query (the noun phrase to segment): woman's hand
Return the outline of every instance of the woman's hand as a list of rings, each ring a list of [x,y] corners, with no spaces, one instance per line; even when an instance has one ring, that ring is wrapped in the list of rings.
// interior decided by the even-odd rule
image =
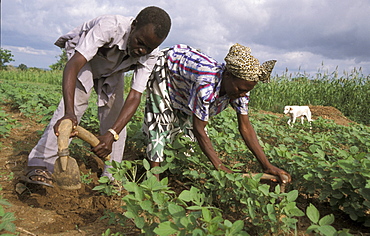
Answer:
[[[285,171],[275,166],[272,165],[263,172],[274,175],[279,177],[281,183],[289,183],[291,182],[291,178],[290,174],[289,174]]]

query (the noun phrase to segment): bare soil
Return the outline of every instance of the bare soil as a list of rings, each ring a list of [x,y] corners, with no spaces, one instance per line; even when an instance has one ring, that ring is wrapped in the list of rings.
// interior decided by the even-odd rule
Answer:
[[[116,211],[120,211],[120,204],[119,199],[111,197],[104,196],[91,189],[98,184],[97,180],[101,172],[101,165],[94,158],[88,157],[91,161],[87,164],[79,163],[81,171],[85,173],[91,173],[90,177],[94,180],[89,184],[84,184],[80,190],[69,191],[60,189],[56,186],[53,188],[35,185],[27,185],[27,189],[21,195],[19,190],[18,179],[22,174],[27,164],[27,157],[29,152],[37,142],[42,133],[44,126],[24,117],[19,111],[12,111],[5,106],[7,113],[12,114],[12,118],[17,120],[17,125],[11,132],[10,136],[6,138],[0,138],[0,142],[2,143],[0,155],[0,185],[3,189],[2,192],[3,198],[7,199],[13,206],[7,208],[7,212],[14,212],[17,219],[14,223],[16,224],[19,235],[28,235],[49,236],[58,235],[62,236],[83,235],[101,235],[106,229],[111,228],[111,232],[122,232],[126,235],[138,235],[139,232],[130,221],[127,228],[121,228],[117,226],[110,226],[106,219],[100,219],[106,210]],[[310,107],[314,118],[320,116],[326,119],[332,119],[337,123],[341,125],[348,125],[350,121],[345,117],[336,109],[332,107],[322,107],[317,106]],[[336,223],[342,228],[350,228],[358,235],[370,235],[370,230],[357,225],[344,216]],[[299,221],[300,232],[304,232],[307,226],[307,222]],[[127,155],[137,159],[136,153],[130,153],[130,147],[127,147]],[[299,204],[305,205],[307,203],[305,199],[301,198]],[[172,180],[171,186],[176,189],[176,181]],[[281,117],[283,114],[273,114]],[[305,235],[301,233],[298,235]]]

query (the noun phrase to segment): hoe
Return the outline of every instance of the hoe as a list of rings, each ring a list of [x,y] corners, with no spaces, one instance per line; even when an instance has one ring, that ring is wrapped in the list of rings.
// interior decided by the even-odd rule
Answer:
[[[74,158],[69,156],[69,151],[68,147],[69,143],[70,135],[73,129],[71,120],[66,119],[62,121],[59,127],[58,146],[58,155],[59,157],[56,161],[54,165],[54,171],[53,176],[57,184],[61,189],[72,190],[76,190],[81,188],[81,183],[80,170],[78,164]],[[92,134],[81,126],[77,126],[75,130],[77,131],[77,137],[87,142],[93,147],[97,146],[99,144],[99,140]],[[106,156],[105,160],[110,160],[110,156]]]

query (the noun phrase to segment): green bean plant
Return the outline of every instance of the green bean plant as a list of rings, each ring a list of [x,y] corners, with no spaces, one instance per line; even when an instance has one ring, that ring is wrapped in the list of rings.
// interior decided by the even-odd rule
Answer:
[[[331,224],[333,224],[335,219],[333,214],[330,214],[320,218],[320,213],[316,207],[312,204],[311,204],[306,208],[306,213],[312,224],[307,228],[306,233],[311,235],[314,231],[317,235],[332,236],[350,236],[353,234],[350,234],[348,229],[342,230],[337,231]]]
[[[13,233],[17,232],[16,231],[16,225],[12,222],[16,220],[16,219],[13,212],[7,212],[5,209],[6,206],[11,206],[11,205],[6,199],[5,200],[1,194],[0,196],[0,232],[3,234],[0,234],[5,236],[10,235],[14,235]],[[2,190],[2,188],[0,185],[0,190]]]
[[[274,77],[270,84],[258,84],[251,94],[249,116],[263,149],[271,163],[289,172],[292,177],[292,182],[282,194],[278,184],[262,183],[259,175],[251,178],[241,178],[242,173],[260,173],[262,170],[255,158],[245,145],[239,134],[235,113],[230,107],[210,120],[207,131],[223,163],[236,173],[232,174],[216,171],[195,142],[181,135],[165,149],[166,159],[160,167],[149,170],[149,165],[146,161],[110,163],[113,167],[111,171],[117,178],[116,184],[107,178],[100,179],[101,186],[95,190],[110,195],[119,195],[124,203],[124,214],[119,215],[111,213],[112,221],[123,225],[130,218],[144,234],[156,233],[160,235],[202,235],[213,234],[256,235],[256,232],[266,234],[282,235],[297,232],[297,219],[304,216],[302,209],[297,206],[296,199],[302,195],[331,206],[332,210],[348,215],[354,222],[370,226],[369,211],[370,203],[370,168],[369,115],[369,77],[363,76],[359,70],[344,75],[320,73],[313,77],[303,74],[293,77],[286,75]],[[61,87],[51,82],[42,82],[23,76],[16,79],[5,74],[0,74],[0,103],[20,111],[28,118],[47,123],[61,98]],[[315,119],[312,123],[312,130],[307,124],[290,127],[286,124],[286,118],[273,115],[259,114],[258,110],[266,110],[280,113],[285,105],[314,105],[333,106],[358,123],[344,126],[322,118]],[[141,129],[145,100],[143,95],[143,100],[134,118],[128,125],[128,143],[135,145],[136,150],[144,157],[145,138],[142,134]],[[99,131],[99,123],[96,117],[97,107],[94,95],[80,124],[96,135]],[[318,228],[332,223],[331,215],[321,221],[311,215],[314,211],[312,207],[305,214],[315,226],[310,228],[311,233],[326,235]],[[153,174],[161,174],[162,181],[155,181]],[[192,216],[190,220],[183,219],[184,211],[186,216]],[[180,185],[175,187],[171,186],[172,180]],[[130,84],[126,82],[125,91],[130,89]],[[130,193],[124,196],[123,187]],[[6,113],[2,113],[5,119],[9,118]],[[339,228],[335,235],[341,233]]]
[[[276,164],[283,167],[292,174],[293,181],[291,187],[301,190],[300,192],[312,195],[318,195],[321,202],[327,202],[332,206],[333,210],[339,210],[344,212],[349,215],[352,220],[360,222],[368,226],[370,225],[370,218],[368,211],[370,204],[369,186],[370,144],[368,138],[370,131],[369,127],[362,125],[340,126],[330,121],[319,118],[314,122],[313,129],[289,128],[282,126],[276,126],[276,132],[280,134],[271,142],[267,138],[263,144],[264,151],[269,156],[275,157]],[[261,129],[256,125],[258,132],[261,137],[270,135],[268,129]]]
[[[9,135],[10,131],[14,126],[15,128],[16,123],[16,119],[13,118],[9,115],[1,108],[0,109],[0,137],[6,137]]]

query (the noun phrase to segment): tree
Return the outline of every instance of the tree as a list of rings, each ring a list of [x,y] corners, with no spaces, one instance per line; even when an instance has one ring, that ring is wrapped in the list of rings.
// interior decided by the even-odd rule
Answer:
[[[29,68],[24,64],[20,64],[18,67],[19,69],[23,71],[23,70],[27,70]]]
[[[68,59],[67,60],[67,55],[65,50],[63,48],[62,50],[62,54],[61,54],[58,56],[55,57],[57,58],[59,57],[58,61],[56,63],[49,66],[52,70],[63,70],[65,65],[66,64]]]
[[[15,60],[12,58],[15,56],[11,54],[11,51],[6,49],[0,48],[0,70],[5,69],[6,69],[6,67],[5,63],[8,63]]]

